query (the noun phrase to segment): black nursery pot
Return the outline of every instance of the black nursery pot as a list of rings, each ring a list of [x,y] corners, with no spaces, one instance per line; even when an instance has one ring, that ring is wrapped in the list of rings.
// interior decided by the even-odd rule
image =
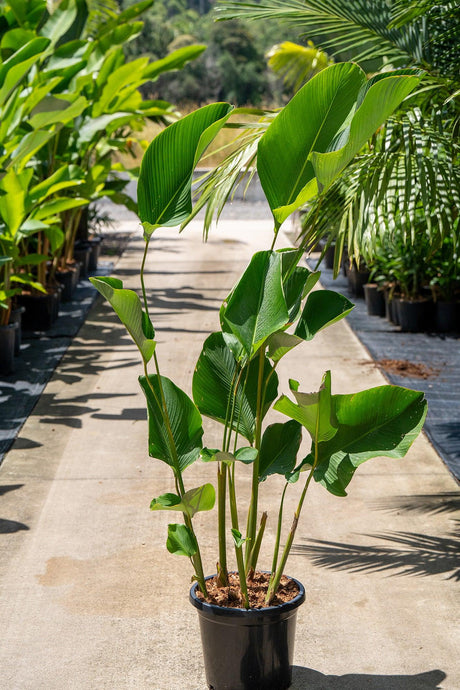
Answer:
[[[18,327],[17,322],[6,325],[0,326],[0,374],[9,374],[14,372],[15,337],[15,334]]]
[[[305,590],[302,584],[293,578],[299,588],[299,594],[287,603],[262,609],[235,609],[209,604],[196,597],[197,582],[192,587],[190,593],[190,601],[198,610],[207,683],[209,690],[285,690],[291,686],[297,608],[305,601]]]
[[[367,283],[363,286],[368,315],[375,316],[385,316],[385,300],[383,290],[379,288],[377,284],[373,283]]]
[[[22,306],[19,306],[11,311],[9,322],[11,324],[17,324],[15,331],[14,354],[19,356],[22,340],[22,316],[26,309]]]
[[[25,330],[36,331],[44,331],[49,329],[57,319],[59,310],[60,296],[61,289],[57,287],[55,288],[49,288],[47,293],[31,294],[25,293],[17,297],[18,302],[26,308],[22,318],[22,324]]]

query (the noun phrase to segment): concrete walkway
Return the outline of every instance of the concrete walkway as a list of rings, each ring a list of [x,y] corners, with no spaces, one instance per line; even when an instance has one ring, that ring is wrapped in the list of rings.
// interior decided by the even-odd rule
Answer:
[[[1,513],[2,518],[0,688],[7,690],[203,690],[205,686],[196,613],[186,600],[191,572],[187,559],[169,555],[164,547],[168,514],[149,512],[150,498],[173,489],[168,467],[147,457],[145,404],[136,381],[141,369],[137,352],[109,307],[99,300],[73,342],[0,469]],[[293,689],[374,690],[460,689],[458,582],[460,578],[458,523],[460,499],[456,483],[426,439],[420,437],[405,460],[375,459],[359,469],[346,499],[334,498],[315,485],[309,496],[287,571],[307,584],[307,601],[299,611]],[[162,372],[190,392],[190,378],[204,338],[218,327],[218,306],[254,252],[270,244],[270,220],[224,221],[204,246],[198,223],[179,236],[175,230],[159,231],[148,264],[148,286],[152,298]],[[383,383],[382,375],[364,362],[370,357],[343,321],[289,355],[279,376],[285,391],[287,375],[299,379],[303,390],[316,390],[325,369],[332,369],[334,392],[348,392]],[[143,242],[140,236],[132,241],[116,269],[127,287],[135,287]],[[197,521],[207,572],[215,571],[214,515],[204,514]],[[190,486],[214,479],[212,467],[196,464],[187,471]],[[279,483],[273,477],[264,484],[260,507],[276,506]],[[249,493],[249,477],[242,468],[239,495],[243,502]],[[285,514],[291,516],[297,492],[294,487]],[[273,509],[268,534],[276,529]],[[212,447],[214,427],[205,442]],[[25,449],[21,437],[34,441]]]

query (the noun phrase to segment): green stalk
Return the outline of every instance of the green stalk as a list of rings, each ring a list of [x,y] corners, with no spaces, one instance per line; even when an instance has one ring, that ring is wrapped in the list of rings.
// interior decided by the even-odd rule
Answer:
[[[253,548],[251,552],[251,569],[255,570],[265,530],[268,515],[267,512],[263,512],[260,522],[259,528],[255,542]]]
[[[235,544],[235,552],[240,583],[241,593],[242,591],[243,601],[245,608],[249,608],[249,601],[246,578],[246,572],[243,555],[242,547]],[[229,500],[232,524],[232,528],[239,531],[239,525],[235,487],[235,465],[233,462],[233,466],[229,472]]]
[[[258,496],[259,482],[259,455],[253,463],[253,471],[251,493],[251,500],[248,513],[246,555],[246,569],[248,570],[253,566],[252,562],[251,553],[255,543],[257,524]],[[259,354],[258,387],[257,394],[256,417],[255,448],[260,451],[262,424],[263,403],[264,397],[262,390],[263,374],[265,363],[265,347],[260,347]]]
[[[271,569],[272,577],[276,570],[278,558],[281,535],[282,521],[284,503],[285,495],[287,489],[288,483],[286,483],[282,494],[278,516],[277,535],[276,533],[275,547],[273,557],[272,565]]]
[[[183,498],[185,491],[181,472],[179,467],[177,451],[173,436],[167,407],[163,389],[161,382],[161,378],[158,360],[154,351],[154,357],[155,367],[158,378],[161,403],[160,405],[158,399],[148,375],[147,362],[143,360],[145,376],[149,387],[153,394],[156,402],[162,413],[162,417],[166,428],[171,454],[177,469],[173,470],[179,496]],[[205,598],[207,598],[207,591],[199,545],[193,526],[191,517],[184,511],[183,516],[185,524],[193,536],[197,547],[197,553],[191,558],[199,586]],[[145,287],[144,274],[145,264],[149,241],[146,241],[146,245],[143,257],[140,274],[143,298],[146,312],[149,317],[148,306]]]
[[[227,467],[225,463],[218,463],[217,481],[218,499],[218,545],[219,552],[218,575],[218,582],[219,586],[228,586],[228,572],[227,565],[226,542],[226,495],[227,473]]]

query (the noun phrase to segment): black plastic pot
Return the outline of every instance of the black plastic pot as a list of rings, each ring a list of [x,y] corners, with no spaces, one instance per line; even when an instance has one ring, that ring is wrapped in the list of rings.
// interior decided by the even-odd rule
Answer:
[[[301,583],[295,580],[299,588],[299,594],[288,603],[263,609],[234,609],[212,605],[202,601],[196,597],[197,583],[193,585],[190,592],[190,602],[198,609],[206,677],[209,690],[285,690],[291,686],[297,608],[305,601],[305,590]]]
[[[97,270],[101,247],[103,237],[95,237],[88,240],[90,247],[90,252],[88,266],[88,271],[91,273]]]
[[[80,275],[80,264],[76,263],[75,266],[69,266],[65,271],[57,271],[55,276],[62,288],[61,299],[63,302],[67,302],[71,301]]]
[[[354,295],[358,297],[364,297],[364,285],[368,282],[370,273],[368,270],[362,271],[358,270],[354,265],[348,269],[347,275],[349,288]]]
[[[433,301],[422,299],[413,301],[400,298],[396,300],[396,308],[398,316],[398,320],[402,331],[407,332],[425,332],[433,330]]]
[[[367,283],[363,286],[368,315],[375,316],[385,316],[385,302],[383,290],[375,283]]]
[[[83,278],[87,278],[89,271],[89,264],[91,251],[91,247],[89,242],[80,242],[75,244],[74,251],[73,250],[74,259],[81,264],[80,275]]]
[[[0,326],[0,374],[9,374],[14,372],[15,337],[15,334],[18,327],[18,323],[11,323],[7,325]]]
[[[12,309],[9,320],[9,324],[17,324],[17,328],[15,329],[15,333],[14,354],[19,356],[22,339],[22,316],[26,309],[22,306],[20,306]]]
[[[390,290],[386,289],[384,292],[385,310],[385,316],[389,322],[399,326],[399,317],[398,312],[396,306],[396,301],[397,297],[390,294]]]
[[[453,332],[460,332],[460,302],[450,302],[436,301],[434,317],[436,331],[444,333]]]
[[[61,289],[57,287],[55,288],[49,288],[47,294],[22,294],[17,296],[17,300],[20,305],[25,307],[25,311],[22,318],[22,325],[24,329],[34,331],[46,331],[51,327],[58,317]]]

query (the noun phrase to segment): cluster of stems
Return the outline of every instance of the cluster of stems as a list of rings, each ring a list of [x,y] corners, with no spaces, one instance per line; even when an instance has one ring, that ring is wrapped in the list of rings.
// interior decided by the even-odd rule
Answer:
[[[261,346],[258,353],[258,377],[254,445],[257,454],[252,466],[252,480],[250,504],[248,508],[245,539],[241,535],[235,481],[235,462],[218,461],[217,477],[218,545],[219,550],[218,581],[221,586],[228,586],[227,547],[227,527],[226,510],[228,501],[239,580],[244,606],[249,609],[248,582],[256,568],[267,520],[267,513],[263,512],[258,525],[259,484],[260,468],[259,455],[261,446],[263,421],[267,388],[270,378],[275,371],[276,363],[272,366],[272,370],[264,383],[264,371],[266,359],[266,347]],[[280,557],[280,549],[284,502],[288,481],[284,487],[280,503],[270,579],[265,604],[271,604],[278,588],[292,546],[304,500],[316,466],[317,458],[315,449],[315,460],[305,482],[285,545]],[[241,405],[237,416],[237,400],[244,398],[249,371],[249,362],[238,366],[234,375],[228,400],[221,452],[235,454],[237,450]],[[159,398],[149,377],[145,358],[144,367],[146,381],[161,413],[168,438],[173,467],[177,495],[182,499],[186,493],[162,385],[158,359],[154,350],[153,359],[158,381]],[[196,544],[196,553],[190,558],[198,585],[204,596],[208,597],[200,550],[190,514],[183,512],[184,522]],[[150,319],[144,279],[144,271],[150,238],[147,237],[140,274],[143,298],[146,314]]]

